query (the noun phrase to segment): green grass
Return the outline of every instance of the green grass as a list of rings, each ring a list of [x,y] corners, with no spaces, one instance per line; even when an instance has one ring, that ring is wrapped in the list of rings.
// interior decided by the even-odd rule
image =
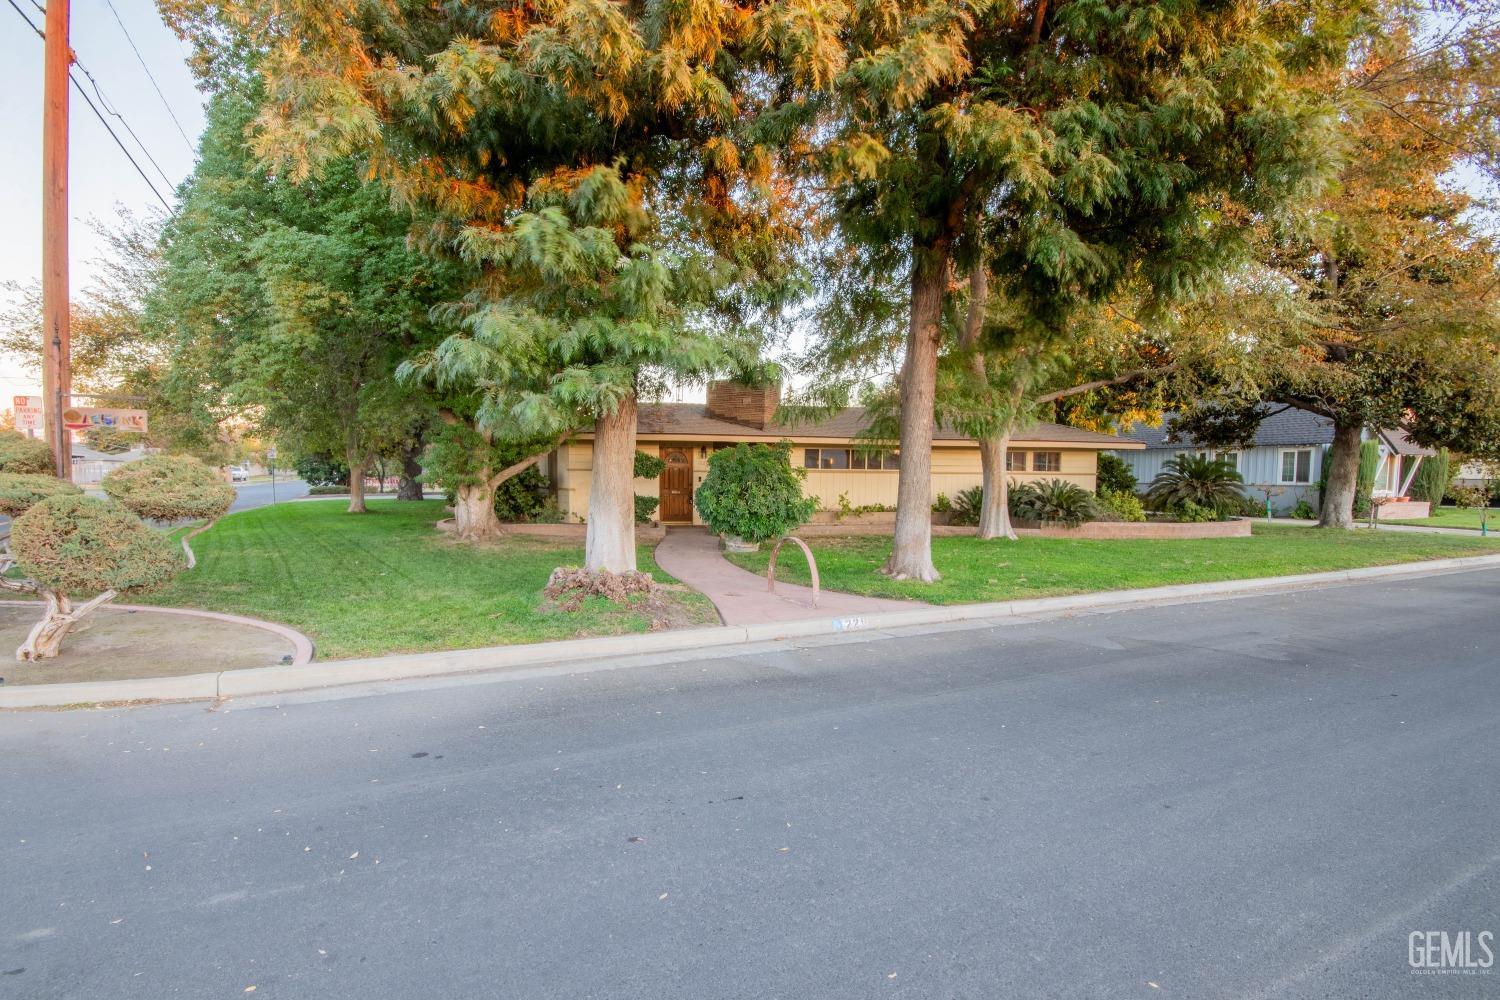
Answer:
[[[444,513],[442,501],[405,502],[373,500],[368,515],[346,515],[344,500],[284,503],[231,515],[192,541],[199,565],[158,590],[128,599],[137,602],[239,613],[287,624],[312,636],[320,659],[539,641],[647,631],[652,623],[643,609],[592,596],[577,613],[545,608],[541,591],[554,566],[583,563],[582,545],[543,539],[516,537],[478,548],[455,542],[433,529]],[[672,624],[710,624],[719,621],[706,597],[683,588],[667,591]],[[655,565],[649,546],[639,548],[639,566],[663,583],[676,583]]]
[[[1426,518],[1397,520],[1382,522],[1392,524],[1445,527],[1479,530],[1481,525],[1481,510],[1472,508],[1438,507],[1434,515]],[[1490,531],[1500,534],[1500,511],[1492,508],[1488,512],[1488,525]]]
[[[979,540],[971,537],[933,538],[934,562],[943,579],[934,584],[890,580],[877,572],[891,549],[889,537],[820,538],[811,540],[823,588],[874,596],[916,599],[941,604],[989,601],[1344,569],[1444,557],[1500,553],[1500,540],[1429,534],[1352,531],[1332,532],[1315,528],[1255,524],[1253,537],[1172,541],[1150,540],[1092,540],[1027,537],[1015,542]],[[800,551],[786,545],[778,559],[777,578],[804,584],[809,581],[806,562]],[[770,552],[728,556],[739,565],[763,575]]]

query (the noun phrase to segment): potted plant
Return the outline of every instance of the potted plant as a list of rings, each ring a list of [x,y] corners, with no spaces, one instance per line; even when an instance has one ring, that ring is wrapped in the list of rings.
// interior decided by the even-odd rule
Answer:
[[[711,530],[719,534],[730,551],[755,551],[762,541],[783,536],[810,518],[817,508],[818,498],[804,496],[802,489],[805,470],[791,466],[789,441],[771,445],[738,444],[734,448],[715,451],[709,461],[709,472],[695,494],[698,511]]]

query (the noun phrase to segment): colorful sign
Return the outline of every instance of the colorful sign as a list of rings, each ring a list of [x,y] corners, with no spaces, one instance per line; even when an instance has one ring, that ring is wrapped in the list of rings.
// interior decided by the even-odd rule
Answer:
[[[147,429],[147,410],[94,407],[70,407],[63,410],[63,424],[67,429],[76,431],[105,428],[126,432],[145,433]]]

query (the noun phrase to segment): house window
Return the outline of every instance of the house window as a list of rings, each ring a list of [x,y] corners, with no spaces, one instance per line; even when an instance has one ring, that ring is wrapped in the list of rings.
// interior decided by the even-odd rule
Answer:
[[[899,468],[898,455],[894,452],[860,449],[838,448],[806,448],[804,452],[804,467],[808,469],[835,470],[861,470],[870,471],[895,470]]]
[[[1025,471],[1027,463],[1027,453],[1023,451],[1006,450],[1005,467],[1006,471]]]
[[[1205,451],[1196,453],[1202,457],[1222,462],[1227,463],[1229,467],[1238,471],[1239,465],[1239,453],[1235,451]]]
[[[1281,472],[1281,483],[1286,484],[1308,484],[1312,482],[1312,449],[1285,449],[1280,452]]]
[[[1061,472],[1061,452],[1033,452],[1033,461],[1032,470],[1036,472]]]

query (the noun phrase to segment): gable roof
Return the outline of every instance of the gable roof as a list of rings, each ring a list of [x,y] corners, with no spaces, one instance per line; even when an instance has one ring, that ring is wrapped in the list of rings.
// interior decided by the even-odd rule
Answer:
[[[856,438],[867,423],[866,409],[857,407],[845,408],[826,420],[789,425],[772,422],[762,427],[730,420],[709,413],[704,403],[641,404],[638,414],[638,438],[661,439],[693,439],[774,441],[778,440],[847,442]],[[1140,447],[1139,441],[1052,423],[1040,423],[1014,435],[1012,446],[1050,444],[1069,447],[1109,449],[1132,449]],[[960,433],[939,426],[934,432],[934,441],[968,444],[973,440]]]
[[[1262,420],[1250,447],[1313,447],[1333,444],[1334,424],[1331,419],[1303,410],[1262,404],[1261,409],[1271,412]],[[1176,414],[1164,414],[1162,425],[1154,427],[1139,422],[1129,430],[1130,436],[1143,441],[1147,450],[1182,450],[1200,446],[1189,435],[1178,441],[1168,441]],[[1412,442],[1401,429],[1378,430],[1379,435],[1395,454],[1431,456],[1433,452]]]

